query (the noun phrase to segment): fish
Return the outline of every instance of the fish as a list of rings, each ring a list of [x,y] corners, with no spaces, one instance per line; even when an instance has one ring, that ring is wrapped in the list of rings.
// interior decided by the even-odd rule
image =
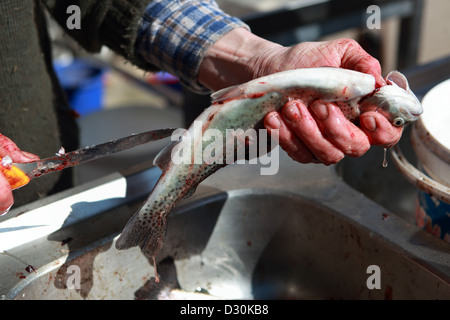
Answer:
[[[241,139],[248,148],[250,143],[245,135],[245,130],[263,128],[263,117],[273,110],[278,110],[291,99],[299,99],[308,105],[315,101],[332,102],[338,105],[348,120],[355,121],[361,113],[372,110],[383,113],[394,126],[403,126],[418,119],[422,111],[422,106],[410,89],[407,80],[404,75],[397,71],[390,72],[386,78],[387,85],[377,88],[374,77],[368,74],[340,68],[322,67],[287,70],[252,80],[246,83],[219,90],[211,95],[212,104],[199,115],[188,129],[178,133],[180,139],[164,149],[155,157],[154,164],[162,169],[162,174],[147,199],[136,213],[129,220],[116,242],[116,249],[121,250],[138,246],[147,257],[152,258],[155,266],[155,282],[159,281],[156,266],[156,255],[163,245],[169,213],[178,205],[181,200],[193,194],[200,183],[215,172],[236,160],[227,151],[230,146],[236,152],[237,145],[233,141]],[[224,136],[222,153],[227,161],[194,161],[195,150],[205,151],[209,144],[197,134],[196,139],[196,130],[205,133],[209,130],[215,130]],[[227,130],[239,130],[240,134],[227,136]]]

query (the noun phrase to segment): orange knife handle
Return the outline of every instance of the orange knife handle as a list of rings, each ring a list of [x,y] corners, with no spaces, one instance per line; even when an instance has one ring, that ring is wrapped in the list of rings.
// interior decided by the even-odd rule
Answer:
[[[19,188],[23,186],[24,186],[30,182],[30,178],[22,171],[18,168],[13,165],[8,165],[4,166],[1,162],[1,157],[0,160],[0,171],[6,178],[10,185],[12,190]]]

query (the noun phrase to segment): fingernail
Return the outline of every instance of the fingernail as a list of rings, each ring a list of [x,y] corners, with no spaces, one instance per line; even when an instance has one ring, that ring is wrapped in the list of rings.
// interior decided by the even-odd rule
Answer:
[[[300,113],[298,107],[295,105],[291,105],[286,111],[284,114],[289,120],[294,121],[298,120],[300,117]]]
[[[28,160],[33,161],[38,160],[39,158],[38,156],[28,152],[23,151],[21,152],[24,157]]]
[[[0,216],[2,216],[8,213],[12,206],[12,205],[6,209],[2,211],[0,211]]]
[[[272,114],[266,121],[266,125],[270,127],[272,129],[279,129],[281,127],[281,123],[279,119],[278,118],[277,114]]]
[[[315,103],[311,108],[313,112],[317,119],[321,120],[325,120],[328,116],[328,111],[327,106],[321,103]]]
[[[370,131],[375,131],[376,129],[376,123],[375,119],[371,116],[365,116],[367,117],[362,117],[360,120],[366,129]]]

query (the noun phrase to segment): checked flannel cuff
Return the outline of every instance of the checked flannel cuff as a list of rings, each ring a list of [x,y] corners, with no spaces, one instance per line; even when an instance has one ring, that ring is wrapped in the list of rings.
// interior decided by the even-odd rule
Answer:
[[[223,12],[213,0],[155,0],[148,5],[145,13],[141,20],[136,43],[137,53],[147,62],[180,78],[181,82],[195,92],[204,93],[210,91],[198,83],[196,79],[199,67],[206,52],[210,46],[222,36],[233,29],[239,27],[250,28],[239,19]]]

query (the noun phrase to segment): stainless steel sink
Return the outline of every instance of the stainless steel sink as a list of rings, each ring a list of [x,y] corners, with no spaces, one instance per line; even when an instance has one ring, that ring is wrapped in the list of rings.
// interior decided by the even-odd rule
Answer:
[[[171,214],[166,240],[157,260],[160,265],[172,260],[171,272],[164,272],[161,265],[161,285],[175,282],[177,288],[186,292],[199,291],[218,298],[235,299],[450,299],[450,248],[447,244],[423,231],[351,187],[338,175],[335,166],[301,165],[292,161],[281,151],[280,170],[275,176],[260,176],[259,165],[232,165],[220,170],[201,184],[194,196],[186,200]],[[8,245],[2,245],[0,257],[0,297],[4,299],[116,299],[155,298],[144,290],[153,283],[154,269],[151,262],[136,248],[118,252],[113,242],[128,219],[151,189],[160,173],[158,169],[144,166],[111,175],[11,212],[10,216],[16,216],[0,223],[0,243],[8,238]],[[372,278],[371,265],[379,268],[380,289],[367,286]]]

